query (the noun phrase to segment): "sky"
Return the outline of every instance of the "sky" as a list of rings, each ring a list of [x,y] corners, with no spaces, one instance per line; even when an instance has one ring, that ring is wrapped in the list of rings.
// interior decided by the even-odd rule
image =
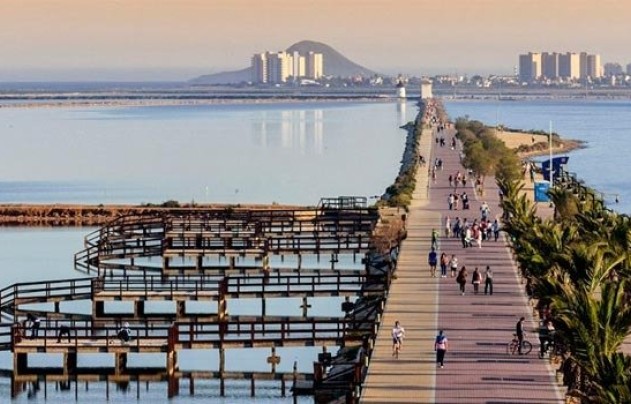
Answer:
[[[631,11],[631,0],[621,0],[290,0],[0,0],[0,81],[97,80],[186,80],[197,75],[248,67],[252,53],[285,49],[295,42],[308,39],[326,43],[361,65],[380,72],[414,74],[460,73],[511,74],[518,62],[518,54],[530,51],[584,51],[601,54],[603,62],[631,63],[631,25],[627,22]]]

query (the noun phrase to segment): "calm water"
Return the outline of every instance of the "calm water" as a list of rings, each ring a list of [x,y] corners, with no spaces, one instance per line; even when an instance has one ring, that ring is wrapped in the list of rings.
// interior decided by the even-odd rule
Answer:
[[[499,123],[512,128],[548,130],[551,121],[554,130],[563,137],[587,141],[587,148],[571,152],[567,171],[578,173],[578,177],[585,180],[587,185],[605,193],[606,199],[610,207],[622,213],[631,213],[631,189],[628,185],[631,181],[631,173],[628,169],[628,159],[631,154],[631,101],[589,100],[567,100],[561,101],[532,100],[528,101],[446,101],[445,104],[451,118],[468,115],[472,119],[480,120],[490,125]],[[615,204],[615,194],[619,194],[620,203]]]
[[[316,204],[321,196],[354,195],[370,196],[382,193],[396,175],[406,133],[397,127],[415,117],[417,107],[393,102],[379,103],[309,103],[91,108],[0,108],[0,138],[12,147],[1,147],[0,202],[155,203],[173,199],[185,202],[272,203]]]

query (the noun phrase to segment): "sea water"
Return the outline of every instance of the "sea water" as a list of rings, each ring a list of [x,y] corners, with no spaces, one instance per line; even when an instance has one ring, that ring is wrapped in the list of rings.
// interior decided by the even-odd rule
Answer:
[[[414,103],[379,102],[332,102],[125,107],[73,108],[0,108],[0,138],[7,147],[0,148],[0,202],[129,203],[160,203],[170,199],[184,202],[317,204],[319,198],[342,195],[372,196],[381,194],[397,175],[406,133],[398,127],[415,117],[417,110]]]

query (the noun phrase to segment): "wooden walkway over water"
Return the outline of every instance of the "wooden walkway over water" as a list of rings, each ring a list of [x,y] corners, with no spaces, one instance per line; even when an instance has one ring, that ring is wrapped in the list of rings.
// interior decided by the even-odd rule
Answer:
[[[561,403],[563,396],[548,361],[537,358],[538,341],[534,319],[509,250],[501,236],[498,242],[484,240],[482,248],[463,248],[459,239],[444,238],[443,221],[445,216],[467,218],[470,223],[481,214],[479,208],[484,199],[490,206],[492,216],[499,215],[497,188],[491,179],[487,180],[485,196],[476,196],[470,181],[465,188],[471,202],[471,210],[448,211],[446,198],[453,190],[448,183],[448,175],[465,171],[459,162],[459,151],[448,148],[453,131],[445,133],[447,145],[439,148],[434,142],[436,131],[427,129],[423,133],[420,150],[429,163],[441,157],[444,169],[437,172],[436,182],[428,178],[428,167],[418,168],[416,190],[408,218],[408,237],[403,244],[395,279],[392,284],[360,402],[372,403]],[[460,294],[454,278],[430,278],[427,260],[431,239],[431,230],[440,230],[439,253],[455,254],[459,259],[459,267],[466,265],[469,273],[465,296]],[[535,347],[529,356],[507,356],[506,345],[510,340],[516,323],[522,315],[527,318],[527,337]],[[494,295],[485,295],[472,293],[471,274],[476,266],[482,271],[489,264],[494,272]],[[443,329],[450,341],[444,368],[436,368],[433,342],[438,329]],[[406,333],[399,359],[392,357],[391,329],[396,320],[401,321]]]

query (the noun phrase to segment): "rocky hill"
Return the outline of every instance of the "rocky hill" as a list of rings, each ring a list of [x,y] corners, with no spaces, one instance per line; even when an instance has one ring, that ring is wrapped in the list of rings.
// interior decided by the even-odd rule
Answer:
[[[359,76],[368,77],[375,75],[375,72],[360,65],[350,60],[328,45],[318,42],[305,40],[291,45],[286,51],[292,53],[296,51],[303,55],[311,51],[323,54],[324,74],[328,76],[341,77]],[[250,81],[252,76],[250,67],[240,70],[223,72],[201,76],[189,81],[194,84],[235,84],[243,82]]]

